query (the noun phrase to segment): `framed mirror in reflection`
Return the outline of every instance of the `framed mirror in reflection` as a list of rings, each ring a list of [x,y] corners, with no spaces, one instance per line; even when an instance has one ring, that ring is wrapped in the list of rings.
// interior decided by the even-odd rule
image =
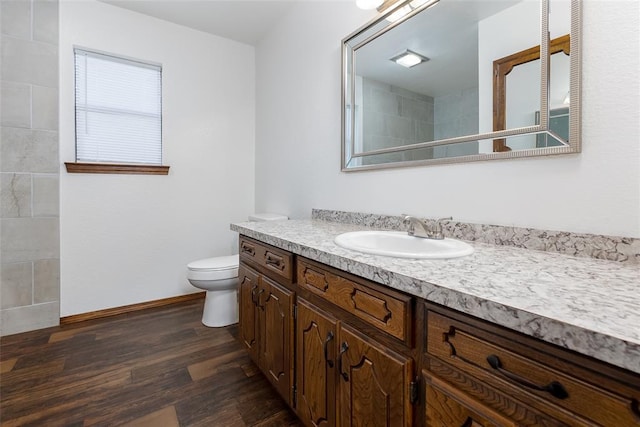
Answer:
[[[540,47],[539,45],[493,61],[493,131],[517,128],[531,124],[531,119],[535,118],[534,124],[539,125],[541,117],[537,102],[531,94],[530,82],[535,80],[540,65]],[[566,145],[569,141],[569,132],[568,125],[570,101],[569,84],[570,34],[553,39],[549,43],[550,67],[551,73],[548,96],[550,105],[548,129],[554,133],[555,138],[542,135],[532,135],[528,138],[522,138],[517,145],[507,145],[505,139],[497,139],[493,141],[493,151],[497,152]]]
[[[343,40],[342,171],[348,171],[570,153],[580,152],[579,123],[580,74],[579,70],[580,6],[577,0],[415,0],[400,2],[373,21]]]

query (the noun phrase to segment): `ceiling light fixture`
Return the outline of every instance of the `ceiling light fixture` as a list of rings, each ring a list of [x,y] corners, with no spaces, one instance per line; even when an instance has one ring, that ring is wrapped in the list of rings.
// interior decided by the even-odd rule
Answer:
[[[425,9],[430,7],[436,4],[440,0],[414,0],[399,8],[386,17],[386,20],[393,23],[399,20],[413,11],[424,6]]]
[[[381,5],[383,4],[384,0],[356,0],[356,4],[358,8],[366,10],[375,9]]]
[[[430,60],[428,58],[408,49],[403,52],[389,59],[398,64],[407,68],[410,68],[422,63]]]

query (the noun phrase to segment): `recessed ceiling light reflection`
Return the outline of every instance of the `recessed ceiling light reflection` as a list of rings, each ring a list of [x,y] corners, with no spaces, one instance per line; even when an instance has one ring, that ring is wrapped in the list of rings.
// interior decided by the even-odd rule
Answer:
[[[410,68],[422,63],[430,60],[428,58],[408,49],[400,54],[389,59],[398,64],[407,68]]]

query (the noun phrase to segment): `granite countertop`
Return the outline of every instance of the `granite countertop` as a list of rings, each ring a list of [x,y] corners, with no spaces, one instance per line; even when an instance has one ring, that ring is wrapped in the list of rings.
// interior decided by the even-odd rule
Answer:
[[[640,265],[632,264],[473,242],[467,242],[475,248],[474,254],[462,258],[443,260],[426,260],[404,259],[364,254],[339,247],[333,241],[337,235],[345,232],[370,229],[362,226],[317,220],[290,220],[271,222],[247,222],[231,224],[232,230],[252,238],[387,286],[425,299],[632,371],[640,374]]]

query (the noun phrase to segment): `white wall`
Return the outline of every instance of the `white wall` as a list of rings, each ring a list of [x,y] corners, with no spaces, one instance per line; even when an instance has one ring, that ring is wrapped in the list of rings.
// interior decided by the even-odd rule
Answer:
[[[479,112],[479,132],[483,133],[493,131],[493,61],[540,44],[540,3],[536,1],[523,1],[479,22],[478,28]],[[523,91],[529,89],[528,96],[534,98],[527,107],[531,107],[534,111],[540,109],[540,64],[538,60],[536,69],[533,63],[529,65],[528,76],[532,71],[536,77]],[[492,149],[493,141],[488,141],[488,146]],[[534,125],[533,120],[527,124],[527,126]],[[518,74],[523,70],[517,69]],[[523,65],[518,68],[527,67]]]
[[[163,162],[171,167],[168,176],[102,175],[66,174],[63,164],[60,181],[61,215],[61,317],[70,315],[175,296],[198,291],[186,281],[186,263],[200,258],[236,253],[237,235],[229,230],[229,222],[244,220],[254,207],[255,59],[253,47],[192,30],[92,0],[61,0],[60,5],[60,146],[61,162],[74,160],[73,45],[95,49],[163,64]]]
[[[353,3],[327,2],[302,3],[282,21],[256,49],[257,78],[256,165],[256,209],[284,212],[296,218],[308,218],[312,207],[389,214],[405,212],[432,217],[452,216],[460,221],[640,237],[640,88],[637,75],[640,68],[638,35],[640,3],[634,0],[606,1],[587,0],[583,5],[583,78],[582,153],[573,155],[349,173],[340,173],[340,41],[372,16],[356,9]]]

